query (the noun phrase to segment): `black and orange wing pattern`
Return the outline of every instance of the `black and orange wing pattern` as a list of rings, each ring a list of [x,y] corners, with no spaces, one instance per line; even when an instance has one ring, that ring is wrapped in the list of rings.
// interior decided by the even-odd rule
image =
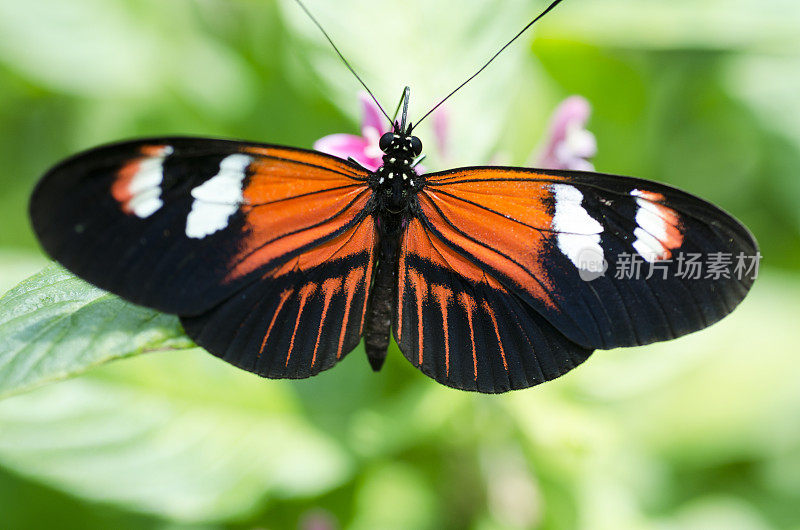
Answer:
[[[679,190],[645,180],[592,173],[489,167],[460,169],[426,175],[426,187],[417,196],[416,218],[407,225],[400,262],[395,335],[404,354],[427,374],[449,386],[491,392],[522,388],[557,377],[583,361],[594,349],[637,345],[674,338],[710,325],[732,311],[751,287],[755,273],[715,277],[685,277],[683,255],[753,257],[759,252],[751,234],[732,217],[711,204]],[[598,258],[608,267],[604,275],[596,275],[588,262]],[[639,274],[618,275],[626,266],[625,259],[639,267]]]
[[[375,308],[394,307],[393,330],[403,354],[426,374],[454,388],[487,392],[524,388],[559,377],[585,360],[594,349],[638,345],[677,337],[708,326],[732,311],[748,292],[757,271],[687,276],[685,256],[755,258],[759,253],[752,235],[727,213],[687,193],[645,180],[592,173],[491,167],[465,168],[425,175],[410,197],[408,211],[391,212],[376,189],[395,173],[369,173],[359,166],[318,152],[268,145],[195,138],[165,138],[133,141],[97,148],[69,159],[48,172],[36,188],[30,206],[35,229],[46,251],[76,274],[135,303],[179,315],[186,331],[197,343],[232,364],[267,377],[300,379],[331,367],[358,344],[364,331],[373,277],[381,270],[383,286],[396,281],[396,291],[383,290]],[[401,232],[386,232],[384,217]]]
[[[182,317],[183,328],[198,344],[236,366],[266,377],[277,378],[305,378],[331,367],[357,346],[361,339],[373,268],[376,233],[372,217],[368,216],[356,225],[333,239],[299,255],[280,266],[266,271],[252,285],[211,311],[195,317]]]
[[[412,219],[404,235],[400,253],[397,307],[394,329],[398,345],[410,362],[441,383],[459,389],[493,393],[529,387],[559,377],[585,360],[592,351],[572,342],[556,329],[539,313],[503,285],[491,272],[475,263],[467,253],[462,253],[418,219]]]
[[[76,274],[135,303],[182,316],[187,333],[201,345],[234,364],[273,377],[305,377],[329,367],[358,344],[370,282],[376,236],[370,212],[371,193],[364,170],[339,159],[313,151],[232,141],[195,138],[159,138],[114,144],[82,153],[54,167],[37,186],[30,205],[35,230],[47,252]]]

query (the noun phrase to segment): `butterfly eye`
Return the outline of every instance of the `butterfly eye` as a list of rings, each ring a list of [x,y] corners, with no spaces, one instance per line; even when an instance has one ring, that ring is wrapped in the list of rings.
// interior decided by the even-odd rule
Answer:
[[[421,154],[422,150],[422,144],[419,138],[415,136],[412,136],[410,142],[411,148],[415,156],[417,156]]]
[[[381,136],[379,143],[379,147],[381,151],[386,152],[390,147],[394,137],[393,133],[386,133]]]

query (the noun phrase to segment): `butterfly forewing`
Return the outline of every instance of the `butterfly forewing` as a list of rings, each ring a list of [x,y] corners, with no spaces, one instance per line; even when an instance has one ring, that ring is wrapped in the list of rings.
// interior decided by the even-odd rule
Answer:
[[[94,149],[67,160],[50,171],[36,187],[30,206],[34,228],[48,253],[78,275],[133,302],[182,315],[201,314],[276,267],[306,251],[331,240],[358,225],[365,214],[369,193],[364,180],[367,173],[333,157],[308,151],[230,141],[187,138],[166,138],[128,142]]]
[[[428,187],[419,194],[420,217],[426,229],[437,236],[448,248],[473,262],[528,307],[536,311],[573,342],[590,349],[637,345],[674,338],[707,326],[731,312],[744,297],[752,283],[754,272],[709,278],[705,272],[700,277],[686,276],[682,256],[698,255],[707,260],[717,255],[753,257],[758,254],[754,239],[740,223],[714,206],[679,190],[644,180],[591,173],[531,170],[514,168],[466,168],[427,175]],[[606,268],[599,273],[587,261],[600,261]],[[638,270],[624,270],[628,259]]]

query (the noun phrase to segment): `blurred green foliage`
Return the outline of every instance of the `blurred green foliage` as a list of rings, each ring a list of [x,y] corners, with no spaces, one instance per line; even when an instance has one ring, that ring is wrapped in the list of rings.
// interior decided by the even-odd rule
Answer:
[[[499,152],[522,164],[542,137],[548,114],[562,98],[577,92],[590,100],[595,111],[589,127],[599,139],[598,170],[660,180],[701,195],[735,214],[756,233],[766,259],[753,293],[733,315],[706,331],[662,345],[598,353],[572,373],[543,387],[501,396],[477,396],[440,387],[412,368],[394,348],[382,373],[372,374],[359,348],[333,370],[306,381],[264,381],[194,349],[156,353],[105,364],[78,378],[0,400],[0,528],[473,528],[483,530],[507,528],[800,528],[800,370],[797,325],[800,309],[800,9],[790,0],[570,0],[540,25],[534,38],[516,47],[449,105],[455,144],[451,164],[483,163]],[[0,1],[0,291],[9,288],[44,265],[26,218],[27,198],[38,176],[57,160],[77,150],[124,137],[187,134],[237,137],[307,147],[324,134],[357,130],[357,87],[293,4],[259,0]],[[466,6],[453,0],[388,2],[308,2],[384,102],[395,101],[404,83],[412,84],[417,116],[530,18],[541,2],[485,0]],[[70,355],[103,353],[74,343]]]

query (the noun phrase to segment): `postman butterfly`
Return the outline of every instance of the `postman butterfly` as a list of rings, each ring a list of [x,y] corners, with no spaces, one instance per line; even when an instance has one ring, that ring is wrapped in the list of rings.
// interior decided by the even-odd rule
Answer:
[[[33,227],[46,252],[78,276],[129,301],[179,316],[186,333],[200,346],[233,365],[268,378],[307,378],[332,367],[362,342],[372,368],[381,369],[392,335],[404,356],[421,371],[446,386],[491,394],[530,387],[559,377],[585,361],[594,350],[641,345],[672,339],[711,325],[731,312],[746,295],[756,275],[685,276],[680,255],[757,256],[757,243],[746,228],[723,210],[686,192],[651,181],[599,173],[486,166],[419,174],[415,167],[424,148],[407,117],[409,90],[402,97],[403,114],[380,139],[383,165],[373,172],[350,160],[299,148],[230,140],[184,137],[148,138],[97,147],[67,159],[47,172],[36,187],[29,206]],[[636,259],[650,273],[627,277],[612,274],[623,259]],[[587,253],[606,265],[608,273],[598,273],[584,260]]]

